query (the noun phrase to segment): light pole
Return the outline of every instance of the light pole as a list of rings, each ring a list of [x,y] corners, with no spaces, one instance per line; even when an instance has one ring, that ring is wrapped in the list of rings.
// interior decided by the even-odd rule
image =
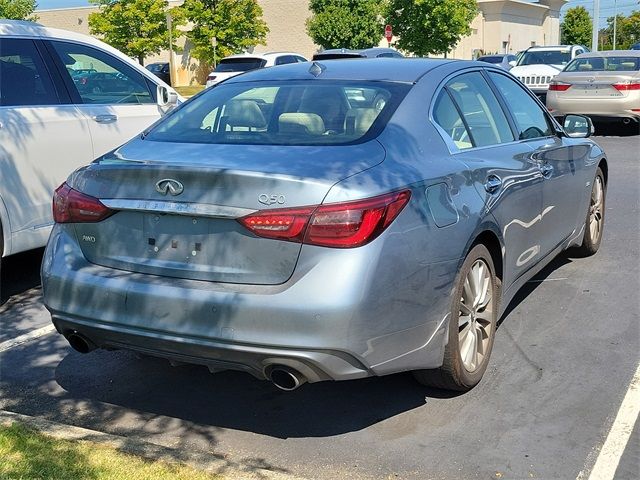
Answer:
[[[598,51],[598,46],[599,24],[599,0],[594,0],[593,15],[592,39],[592,51]]]
[[[173,54],[172,41],[172,19],[171,15],[168,11],[166,14],[166,23],[168,31],[169,45],[169,67],[170,83],[172,87],[175,82],[174,58]]]
[[[617,0],[614,0],[614,15],[613,36],[613,42],[612,47],[614,51],[616,49],[616,45],[617,25]]]

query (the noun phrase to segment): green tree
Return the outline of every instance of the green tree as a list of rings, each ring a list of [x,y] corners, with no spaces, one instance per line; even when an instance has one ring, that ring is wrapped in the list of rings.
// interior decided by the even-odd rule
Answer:
[[[181,21],[181,11],[177,9],[169,9],[167,0],[89,0],[99,6],[99,11],[89,15],[89,27],[92,34],[101,36],[105,42],[118,49],[127,55],[138,59],[139,63],[143,64],[145,58],[152,54],[157,54],[168,46],[169,36],[166,21],[166,15],[169,11],[175,19],[172,23],[172,36],[175,40],[181,33],[177,28]],[[176,48],[175,44],[171,47]]]
[[[38,18],[32,15],[37,5],[36,0],[0,0],[0,18],[18,20],[35,20]]]
[[[389,0],[387,11],[387,22],[393,26],[394,34],[399,36],[397,44],[401,49],[411,52],[419,56],[426,56],[430,54],[445,54],[457,44],[461,38],[471,33],[470,23],[476,16],[478,12],[476,0]]]
[[[623,48],[628,48],[635,43],[640,42],[640,10],[635,10],[631,12],[631,13],[624,21],[622,28],[623,34],[625,35],[626,43]]]
[[[192,55],[205,64],[214,64],[221,58],[233,54],[240,53],[259,44],[266,45],[266,35],[269,30],[266,23],[262,18],[263,12],[256,0],[185,0],[182,9],[187,20],[193,24],[191,30],[185,33],[187,37],[193,44]],[[214,50],[212,46],[212,41],[215,36],[217,43],[214,56]]]
[[[576,45],[583,45],[587,46],[591,44],[592,36],[592,20],[586,8],[581,6],[568,9],[561,24],[561,41],[563,44]]]
[[[383,11],[383,2],[379,0],[310,0],[309,7],[313,14],[306,22],[307,32],[314,42],[327,49],[332,48],[349,48],[356,49],[377,46],[382,38],[384,31],[384,25],[382,17]]]

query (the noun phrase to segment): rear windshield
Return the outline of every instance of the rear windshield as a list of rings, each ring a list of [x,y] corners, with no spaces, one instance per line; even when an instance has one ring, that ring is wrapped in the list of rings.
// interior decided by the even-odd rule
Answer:
[[[361,142],[378,135],[399,103],[410,89],[410,85],[387,82],[357,82],[308,80],[303,81],[255,82],[223,84],[206,91],[183,105],[154,127],[145,137],[154,141],[213,144],[313,145],[341,145]]]
[[[571,59],[571,52],[568,50],[546,50],[528,51],[523,54],[518,63],[518,66],[527,65],[543,64],[552,65],[567,65]]]
[[[154,73],[159,72],[161,72],[164,66],[165,65],[161,63],[157,63],[155,64],[151,64],[146,67],[147,69],[148,70]]]
[[[499,56],[491,56],[487,57],[481,57],[477,60],[481,61],[494,64],[498,64],[502,62],[503,61],[503,57]]]
[[[222,59],[215,69],[216,72],[243,72],[260,68],[266,64],[266,60],[258,58],[230,58],[228,59]]]
[[[564,71],[569,72],[584,72],[607,71],[617,72],[634,71],[640,70],[640,58],[636,57],[613,56],[611,57],[596,57],[576,58],[566,67]]]

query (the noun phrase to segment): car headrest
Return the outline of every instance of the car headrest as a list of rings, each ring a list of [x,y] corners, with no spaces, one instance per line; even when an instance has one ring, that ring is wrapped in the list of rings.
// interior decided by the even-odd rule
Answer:
[[[379,112],[374,108],[353,108],[348,110],[345,117],[344,127],[347,135],[357,135],[362,136],[367,132],[377,117]]]
[[[635,62],[621,62],[620,65],[622,68],[622,70],[628,71],[632,71],[636,69],[636,65]]]
[[[232,100],[227,105],[225,111],[226,122],[228,126],[235,127],[266,128],[267,123],[263,114],[260,108],[256,102],[252,100]]]
[[[292,113],[284,113],[279,116],[279,129],[280,133],[286,133],[320,135],[325,134],[325,126],[323,120],[319,115],[312,113],[306,113],[294,112]]]
[[[593,66],[590,64],[586,63],[584,64],[580,64],[577,68],[581,71],[589,71],[593,69]]]
[[[35,103],[35,87],[36,83],[34,70],[25,66],[15,63],[0,61],[0,105],[31,105]]]

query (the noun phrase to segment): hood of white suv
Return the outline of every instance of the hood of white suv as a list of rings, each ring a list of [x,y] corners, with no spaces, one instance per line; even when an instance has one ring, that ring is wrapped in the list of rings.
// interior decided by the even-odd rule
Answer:
[[[555,76],[563,69],[562,65],[535,64],[533,65],[526,65],[513,67],[509,72],[516,76],[535,75],[551,75]]]

